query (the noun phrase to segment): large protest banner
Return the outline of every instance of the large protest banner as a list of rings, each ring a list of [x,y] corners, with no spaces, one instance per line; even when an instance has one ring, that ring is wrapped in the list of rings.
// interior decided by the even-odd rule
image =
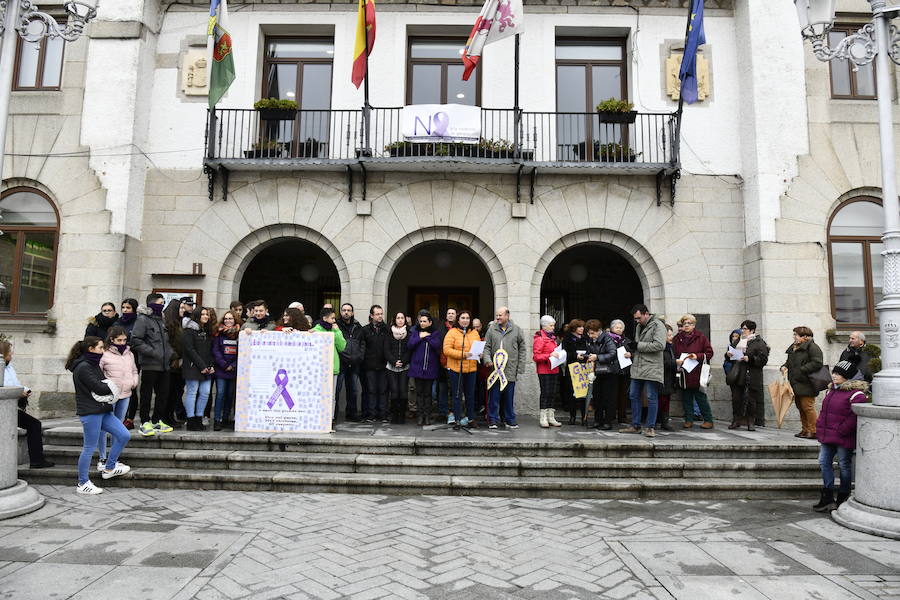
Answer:
[[[236,389],[235,430],[243,432],[327,432],[331,430],[333,403],[333,380],[334,338],[331,333],[315,332],[245,332],[240,332]]]

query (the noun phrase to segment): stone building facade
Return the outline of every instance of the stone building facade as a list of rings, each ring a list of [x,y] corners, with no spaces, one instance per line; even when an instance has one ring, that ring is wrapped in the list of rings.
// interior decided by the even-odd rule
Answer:
[[[43,415],[71,414],[71,380],[62,367],[65,352],[103,301],[144,296],[153,289],[201,291],[204,304],[222,309],[233,299],[251,300],[267,291],[311,305],[337,300],[353,302],[360,317],[371,303],[406,312],[420,302],[467,305],[487,322],[494,306],[509,305],[514,320],[531,332],[547,310],[566,318],[628,318],[627,308],[640,300],[671,321],[686,312],[697,313],[712,339],[720,366],[728,333],[749,316],[773,348],[771,364],[779,365],[793,326],[807,324],[833,359],[849,332],[836,321],[828,231],[833,214],[850,198],[878,198],[877,110],[871,98],[836,99],[828,65],[817,62],[802,46],[792,6],[761,0],[707,2],[706,26],[709,98],[684,110],[676,195],[670,205],[668,173],[659,192],[656,173],[620,164],[599,168],[568,168],[553,159],[520,173],[516,161],[392,161],[389,156],[367,166],[356,161],[252,160],[210,161],[220,169],[211,191],[204,167],[206,96],[185,93],[185,57],[203,46],[208,2],[102,1],[88,37],[66,46],[61,89],[13,92],[3,189],[36,189],[57,209],[59,226],[51,306],[46,315],[0,315],[1,330],[15,340],[18,374],[37,392],[34,404]],[[644,0],[526,3],[527,32],[522,38],[521,108],[534,113],[561,113],[557,52],[561,39],[622,39],[623,93],[641,113],[672,113],[678,104],[666,93],[666,63],[683,35],[687,4],[684,0]],[[359,110],[363,96],[349,82],[356,4],[252,1],[230,5],[238,78],[220,106],[225,110],[249,109],[262,93],[267,39],[293,36],[332,40],[330,110]],[[377,47],[370,60],[373,106],[406,105],[410,38],[468,31],[479,5],[468,2],[379,2]],[[511,39],[486,50],[479,98],[482,107],[512,109]],[[713,386],[714,413],[727,418],[731,404],[721,375]],[[528,376],[519,388],[523,407],[537,408],[536,379]],[[839,2],[849,22],[857,22],[866,2]]]

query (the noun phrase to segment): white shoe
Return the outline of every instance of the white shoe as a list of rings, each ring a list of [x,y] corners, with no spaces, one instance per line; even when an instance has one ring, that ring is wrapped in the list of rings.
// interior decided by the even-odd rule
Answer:
[[[548,415],[549,409],[540,409],[540,428],[549,428]]]
[[[89,480],[84,483],[77,485],[76,490],[77,493],[87,495],[96,495],[101,493],[105,490],[102,488],[97,487]]]
[[[129,466],[120,462],[116,462],[115,468],[111,470],[104,470],[101,476],[104,480],[123,475],[127,473],[131,470]]]
[[[98,461],[97,468],[97,472],[101,472],[105,470],[105,465],[106,465],[105,461],[101,460],[102,461]]]
[[[553,427],[561,427],[561,423],[555,418],[555,409],[550,408],[552,409],[548,409],[548,424]]]

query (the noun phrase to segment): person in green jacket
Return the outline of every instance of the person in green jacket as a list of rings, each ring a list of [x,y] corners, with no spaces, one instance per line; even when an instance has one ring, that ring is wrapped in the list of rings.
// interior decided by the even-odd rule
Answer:
[[[794,343],[786,350],[787,358],[781,369],[786,376],[794,392],[795,400],[801,419],[801,432],[794,436],[807,439],[816,439],[816,426],[817,416],[815,406],[815,399],[818,393],[808,376],[822,369],[823,363],[823,354],[821,349],[813,340],[813,331],[804,325],[793,328],[793,335]]]
[[[333,389],[337,390],[336,385],[337,376],[340,372],[340,358],[339,354],[346,346],[346,341],[340,328],[336,324],[336,318],[334,308],[323,308],[320,314],[320,318],[312,329],[312,331],[323,332],[330,332],[334,337],[334,348],[333,367],[334,385]]]

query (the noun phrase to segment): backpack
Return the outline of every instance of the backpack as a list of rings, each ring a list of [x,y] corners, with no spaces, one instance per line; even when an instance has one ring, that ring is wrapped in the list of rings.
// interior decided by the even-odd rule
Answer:
[[[353,365],[358,365],[362,363],[364,358],[364,350],[359,340],[349,336],[346,340],[346,344],[345,349],[339,352],[339,356],[342,363]]]

